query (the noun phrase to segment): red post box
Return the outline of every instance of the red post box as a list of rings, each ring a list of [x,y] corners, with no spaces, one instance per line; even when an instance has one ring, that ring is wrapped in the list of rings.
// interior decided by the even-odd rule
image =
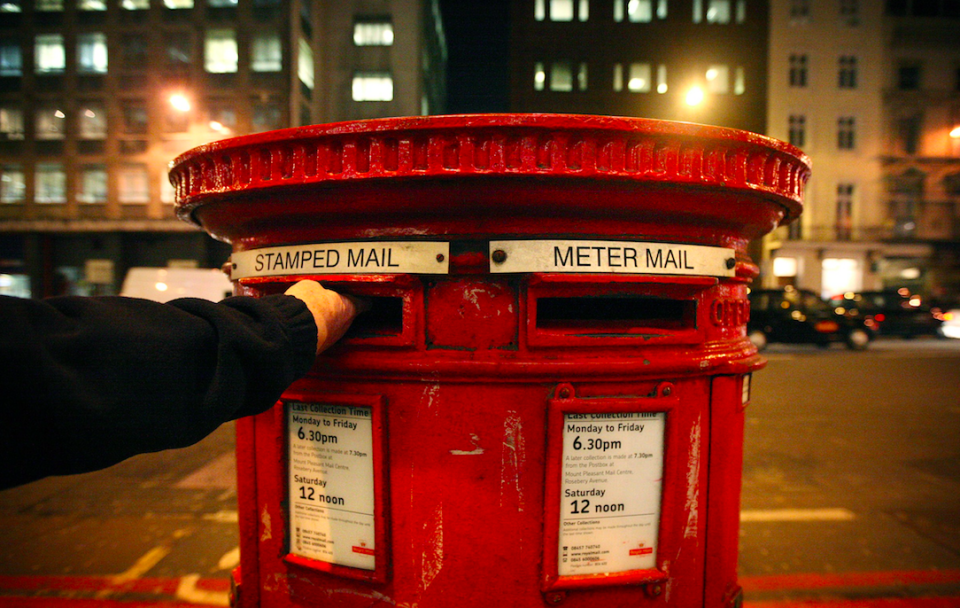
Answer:
[[[375,120],[298,128],[222,141],[187,152],[172,168],[180,215],[233,245],[232,268],[238,294],[276,294],[301,277],[371,299],[372,308],[268,413],[238,422],[237,448],[242,566],[235,574],[239,606],[541,607],[732,606],[741,601],[736,572],[744,408],[748,401],[750,374],[764,363],[746,337],[747,285],[758,271],[746,253],[748,243],[798,215],[809,161],[794,147],[753,134],[720,128],[637,119],[544,115],[483,115]]]

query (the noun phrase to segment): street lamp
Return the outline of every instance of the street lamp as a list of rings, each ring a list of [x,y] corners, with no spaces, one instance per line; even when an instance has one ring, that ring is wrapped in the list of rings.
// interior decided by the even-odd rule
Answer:
[[[686,104],[690,106],[696,106],[702,103],[705,98],[705,94],[702,88],[697,85],[693,85],[688,91],[685,97]]]
[[[951,130],[949,134],[951,138],[956,139],[960,139],[960,125],[956,126]]]
[[[170,96],[169,101],[173,108],[181,112],[188,112],[191,108],[190,100],[182,93],[175,93]]]

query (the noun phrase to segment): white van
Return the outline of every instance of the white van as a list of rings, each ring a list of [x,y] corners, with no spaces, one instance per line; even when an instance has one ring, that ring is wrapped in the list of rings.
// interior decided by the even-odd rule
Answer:
[[[162,302],[184,297],[194,297],[215,301],[219,301],[233,294],[233,284],[220,269],[180,268],[158,268],[136,267],[129,270],[124,280],[120,295],[130,297],[142,298]]]

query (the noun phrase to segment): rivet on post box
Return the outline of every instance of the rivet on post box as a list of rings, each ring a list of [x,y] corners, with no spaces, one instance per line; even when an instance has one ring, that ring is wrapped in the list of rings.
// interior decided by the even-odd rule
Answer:
[[[799,215],[810,162],[798,149],[763,136],[721,128],[639,119],[549,115],[481,115],[387,119],[305,127],[220,141],[180,155],[171,169],[179,215],[232,245],[232,275],[237,293],[255,296],[277,293],[303,277],[370,300],[372,308],[345,339],[318,358],[311,372],[288,390],[272,411],[236,423],[241,564],[234,574],[234,603],[239,606],[410,607],[726,607],[741,602],[736,569],[744,413],[751,375],[764,364],[746,336],[748,285],[759,271],[746,252],[749,243]]]

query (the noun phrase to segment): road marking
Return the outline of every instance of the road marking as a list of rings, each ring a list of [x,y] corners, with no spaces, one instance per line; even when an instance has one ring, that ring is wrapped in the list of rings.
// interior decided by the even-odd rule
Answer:
[[[742,510],[740,516],[740,522],[767,522],[790,521],[798,522],[803,521],[851,521],[855,519],[855,514],[851,511],[841,508],[822,508],[820,509],[779,509],[757,510]]]
[[[172,547],[162,545],[153,548],[141,557],[126,571],[116,576],[112,577],[114,583],[119,584],[137,579],[144,575],[172,551]]]
[[[200,574],[192,574],[181,577],[175,595],[176,598],[193,604],[197,604],[215,606],[229,606],[229,592],[215,591],[200,589],[197,584],[200,580]]]
[[[218,569],[223,570],[231,570],[240,564],[240,550],[238,546],[222,556],[218,563]]]
[[[230,510],[223,510],[213,513],[203,514],[203,520],[223,523],[238,523],[238,512]]]

